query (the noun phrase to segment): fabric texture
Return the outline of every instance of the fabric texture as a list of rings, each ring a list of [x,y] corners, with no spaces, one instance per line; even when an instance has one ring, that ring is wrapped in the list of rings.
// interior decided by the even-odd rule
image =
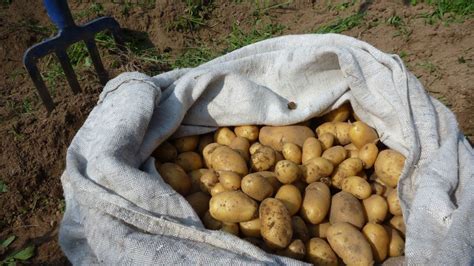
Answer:
[[[61,225],[59,239],[61,247],[70,261],[78,265],[103,264],[167,264],[298,264],[302,262],[266,253],[245,241],[224,232],[206,230],[198,217],[185,199],[164,182],[156,170],[150,153],[167,138],[210,132],[218,127],[251,124],[280,125],[294,124],[325,113],[349,100],[359,118],[378,130],[381,142],[407,156],[398,189],[407,229],[406,236],[405,262],[409,264],[448,265],[468,265],[474,263],[474,223],[471,217],[474,212],[474,152],[460,131],[453,113],[426,92],[416,77],[407,70],[398,56],[384,53],[366,43],[350,37],[334,34],[284,36],[249,45],[195,68],[181,69],[150,77],[140,73],[124,73],[108,82],[100,96],[99,102],[73,140],[67,152],[66,168],[62,178],[66,202],[66,211]],[[296,102],[297,108],[291,111],[286,105],[290,102]]]

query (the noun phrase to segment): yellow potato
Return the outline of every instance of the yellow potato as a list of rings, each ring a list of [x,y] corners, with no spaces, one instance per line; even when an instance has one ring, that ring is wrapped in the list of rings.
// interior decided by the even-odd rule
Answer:
[[[270,169],[274,166],[276,162],[276,158],[274,150],[272,148],[265,146],[258,148],[251,156],[251,162],[252,168],[256,171],[265,171]]]
[[[317,157],[312,159],[305,164],[306,165],[300,166],[300,167],[302,174],[302,180],[309,184],[313,182],[321,181],[320,180],[321,178],[330,176],[334,169],[334,167],[332,163],[326,159],[321,157]]]
[[[301,164],[302,160],[302,153],[301,149],[298,145],[291,143],[285,143],[282,148],[282,154],[285,159],[291,161],[296,164]]]
[[[327,122],[322,124],[316,128],[316,133],[319,139],[323,134],[328,133],[332,134],[335,138],[336,136],[336,130],[335,123],[331,122]]]
[[[293,234],[290,214],[284,204],[280,201],[276,199],[272,198],[267,198],[260,204],[259,211],[259,215],[261,223],[261,233],[262,237],[267,245],[272,248],[279,249],[285,248],[290,244]]]
[[[376,145],[372,143],[367,143],[359,150],[358,154],[358,158],[362,160],[365,169],[369,169],[372,168],[376,160],[378,153],[378,149]]]
[[[210,191],[211,196],[214,196],[220,193],[227,191],[232,191],[224,187],[221,183],[218,183],[212,187]]]
[[[332,225],[326,220],[324,220],[324,221],[316,225],[311,224],[309,225],[308,226],[308,230],[311,236],[311,237],[326,238],[327,236],[327,232],[328,228]]]
[[[242,176],[246,175],[248,172],[247,164],[240,154],[230,148],[226,146],[221,146],[216,148],[214,152],[212,152],[211,157],[211,164],[213,169],[217,171],[229,171],[234,172]]]
[[[305,140],[310,137],[314,137],[314,133],[309,127],[303,126],[280,126],[276,127],[270,126],[265,126],[261,128],[259,135],[259,142],[264,145],[269,146],[277,151],[281,151],[284,143],[293,143],[301,147],[302,147]]]
[[[179,154],[180,153],[188,151],[194,151],[197,147],[199,140],[199,136],[195,135],[197,136],[190,136],[173,139],[175,140],[173,142]]]
[[[202,168],[200,169],[194,170],[188,173],[188,174],[191,179],[191,189],[190,193],[194,193],[200,191],[201,191],[201,183],[200,179],[204,174],[213,171],[211,170],[203,168]]]
[[[396,151],[389,149],[380,152],[378,155],[374,165],[375,172],[378,178],[385,184],[393,188],[397,185],[402,171],[404,166],[405,158],[402,154]]]
[[[284,256],[289,257],[295,259],[301,260],[305,257],[306,253],[306,249],[305,245],[302,240],[298,239],[294,239],[289,245],[289,246],[282,250],[279,250],[275,253],[281,256]]]
[[[333,146],[335,140],[335,136],[333,134],[329,133],[324,133],[318,136],[318,140],[320,141],[321,145],[323,151],[328,149]]]
[[[313,224],[317,224],[322,222],[326,216],[329,210],[331,197],[330,191],[328,186],[320,182],[314,182],[307,186],[301,208],[301,216],[308,222]]]
[[[241,184],[241,177],[237,174],[233,172],[227,171],[220,171],[218,172],[217,172],[219,183],[223,185],[222,186],[228,190],[237,190],[240,188]]]
[[[163,142],[161,145],[156,148],[152,155],[158,160],[163,163],[164,162],[170,162],[174,160],[177,156],[177,149],[171,143],[167,142]]]
[[[306,245],[306,253],[307,253],[306,257],[308,261],[314,265],[337,266],[338,264],[338,259],[332,248],[330,246],[326,241],[320,238],[311,238]]]
[[[208,168],[212,168],[211,154],[214,153],[217,148],[221,147],[221,145],[217,143],[210,143],[212,144],[208,144],[203,150],[203,156],[205,164]]]
[[[308,229],[303,219],[299,216],[292,216],[292,222],[293,234],[293,238],[298,239],[300,239],[305,242],[309,240],[310,237]]]
[[[388,211],[388,205],[386,201],[382,196],[378,195],[375,194],[366,199],[363,200],[363,206],[369,222],[380,223],[384,221],[387,215]]]
[[[273,188],[273,191],[276,192],[282,185],[278,180],[276,177],[275,173],[270,171],[262,171],[254,173],[260,175],[267,179]]]
[[[239,225],[236,223],[229,223],[223,222],[220,230],[234,235],[237,236],[239,236]]]
[[[215,219],[223,222],[236,223],[248,221],[256,218],[257,214],[257,208],[258,206],[256,202],[242,192],[240,191],[227,191],[218,194],[212,197],[209,204],[210,208],[209,211],[212,217]]]
[[[326,150],[322,153],[322,157],[326,159],[332,163],[335,166],[339,165],[339,164],[347,158],[347,151],[341,146],[334,146]]]
[[[348,223],[343,222],[332,224],[328,230],[327,237],[329,244],[334,251],[343,261],[347,265],[373,265],[373,256],[370,244],[369,243],[361,232],[355,227]]]
[[[331,182],[332,180],[332,185],[337,188],[341,188],[342,186],[342,181],[346,178],[350,176],[354,176],[359,172],[361,171],[363,167],[362,162],[360,159],[356,158],[348,158],[339,164],[333,172]]]
[[[387,232],[383,226],[378,224],[369,222],[363,227],[362,232],[368,241],[371,246],[373,257],[375,262],[379,263],[383,262],[386,258],[388,254],[388,250],[390,239],[389,241],[389,236]]]
[[[186,199],[191,206],[195,211],[198,216],[201,217],[208,211],[209,207],[209,203],[210,197],[206,194],[202,192],[197,192],[187,196]]]
[[[352,143],[350,143],[344,146],[344,148],[348,151],[355,151],[353,150],[357,151],[360,150]]]
[[[186,172],[189,172],[203,167],[203,163],[201,157],[198,153],[190,151],[191,152],[184,152],[178,155],[178,156],[175,161],[175,163],[182,167]]]
[[[353,123],[349,131],[350,142],[351,142],[359,149],[361,149],[365,144],[370,143],[376,143],[378,136],[375,130],[367,125],[366,123],[359,121],[357,121]]]
[[[372,189],[372,193],[378,195],[383,195],[385,191],[386,187],[376,182],[371,182],[370,184]]]
[[[207,229],[214,230],[219,230],[222,226],[222,222],[215,219],[211,216],[209,211],[206,211],[202,219],[202,221],[204,225]]]
[[[251,155],[255,153],[256,151],[262,147],[264,147],[264,145],[260,144],[262,143],[256,142],[254,143],[250,146],[249,151]]]
[[[349,103],[346,103],[335,109],[323,116],[323,118],[325,121],[332,122],[342,122],[347,121],[351,113],[351,107]]]
[[[210,194],[211,192],[211,190],[219,181],[218,177],[216,172],[212,170],[209,171],[201,175],[200,180],[200,187],[201,191]]]
[[[229,146],[231,148],[240,154],[245,160],[245,161],[249,161],[250,157],[249,149],[250,147],[249,141],[245,138],[241,137],[237,137],[233,139]]]
[[[198,145],[198,150],[200,154],[202,154],[205,147],[210,144],[213,143],[213,134],[209,133],[209,134],[200,135]]]
[[[349,131],[352,125],[346,122],[335,122],[336,137],[337,141],[340,145],[346,145],[350,143],[351,141],[350,137],[349,136]]]
[[[255,218],[255,219],[248,221],[239,223],[240,230],[244,236],[250,237],[254,237],[259,238],[261,235],[260,230],[261,232],[261,223],[259,218]]]
[[[221,127],[215,132],[214,137],[214,141],[219,144],[229,146],[233,140],[236,136],[233,131],[226,127]]]
[[[297,213],[299,210],[301,206],[302,202],[302,197],[300,192],[298,188],[293,185],[291,185],[287,184],[280,187],[276,194],[275,193],[275,198],[279,200],[285,205],[289,212],[291,216]]]
[[[341,185],[343,191],[350,193],[354,196],[359,199],[365,199],[371,196],[371,188],[368,182],[362,178],[357,176],[350,176],[345,178],[344,178]]]
[[[259,133],[259,128],[256,126],[250,125],[246,125],[248,126],[238,126],[234,128],[234,131],[237,136],[242,137],[243,137],[249,140],[249,142],[254,142],[258,139]]]
[[[179,165],[171,163],[165,163],[157,170],[165,182],[171,186],[175,191],[184,196],[188,195],[191,189],[191,179],[186,173]]]
[[[302,163],[304,164],[310,160],[314,158],[321,157],[322,149],[321,142],[320,144],[319,140],[313,137],[309,137],[311,138],[307,138],[303,144],[302,149]]]
[[[298,179],[300,175],[300,169],[297,164],[294,163],[288,160],[283,160],[278,162],[277,162],[275,166],[275,174],[279,182],[283,183],[284,184],[288,184],[292,183]]]
[[[392,227],[396,229],[404,236],[405,236],[406,229],[404,221],[402,216],[398,215],[397,216],[393,216],[390,220],[389,223]]]
[[[388,194],[387,199],[388,205],[390,213],[394,215],[402,215],[402,212],[399,200],[396,189],[394,189]]]
[[[390,241],[389,246],[389,252],[388,252],[390,257],[395,257],[402,256],[404,253],[405,243],[403,239],[400,235],[397,230],[392,228],[388,228],[387,231],[389,234]]]
[[[365,225],[366,221],[363,208],[360,202],[352,194],[342,191],[332,197],[330,214],[329,216],[329,220],[331,224],[346,222],[351,224],[355,226],[360,229]]]
[[[267,179],[257,173],[254,173],[247,175],[242,179],[241,184],[241,188],[243,192],[252,198],[258,201],[261,201],[273,195],[273,188]]]

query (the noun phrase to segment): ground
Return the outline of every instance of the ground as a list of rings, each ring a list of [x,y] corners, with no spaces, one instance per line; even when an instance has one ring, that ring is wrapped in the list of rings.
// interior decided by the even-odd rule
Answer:
[[[152,75],[178,67],[194,66],[219,55],[257,41],[279,35],[289,34],[334,32],[353,36],[368,42],[383,51],[400,55],[406,65],[420,80],[430,94],[440,100],[456,114],[460,127],[471,142],[474,140],[473,101],[474,77],[474,33],[473,4],[468,1],[421,1],[381,0],[363,2],[355,1],[216,1],[154,1],[150,0],[120,1],[104,1],[69,1],[76,22],[83,23],[102,15],[110,15],[116,18],[125,30],[126,51],[117,51],[109,34],[101,34],[96,38],[105,65],[112,78],[121,72],[137,70]],[[72,95],[58,64],[52,56],[40,62],[43,76],[57,105],[50,115],[41,104],[30,79],[22,65],[22,55],[28,47],[52,35],[55,31],[42,6],[42,1],[2,0],[0,6],[0,96],[0,230],[0,262],[10,256],[9,261],[50,264],[67,264],[67,260],[61,251],[57,241],[58,226],[65,208],[60,178],[65,165],[65,155],[67,147],[93,107],[102,88],[98,81],[82,44],[71,46],[69,52],[83,91],[76,95]]]

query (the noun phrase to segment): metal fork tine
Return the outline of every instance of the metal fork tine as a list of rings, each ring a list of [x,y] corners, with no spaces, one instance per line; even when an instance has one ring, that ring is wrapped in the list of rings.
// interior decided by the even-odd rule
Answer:
[[[81,90],[80,86],[77,79],[76,75],[71,64],[68,56],[65,50],[56,50],[55,52],[62,67],[66,76],[68,82],[74,94],[78,94]]]
[[[106,84],[108,80],[108,74],[104,68],[95,41],[92,39],[87,39],[89,40],[85,40],[86,46],[88,50],[93,63],[97,73],[100,81],[102,85]]]
[[[34,84],[38,91],[39,95],[47,109],[49,113],[50,112],[54,109],[55,106],[53,101],[48,91],[39,71],[36,65],[34,64],[29,64],[25,66]]]

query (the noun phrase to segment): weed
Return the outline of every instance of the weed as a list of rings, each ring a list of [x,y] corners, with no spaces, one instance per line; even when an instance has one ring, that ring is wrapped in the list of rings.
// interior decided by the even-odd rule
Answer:
[[[255,10],[253,13],[254,16],[258,18],[268,15],[270,10],[280,8],[287,7],[294,1],[290,0],[282,3],[271,4],[271,1],[267,0],[262,1],[256,0],[255,1]]]
[[[218,55],[215,53],[209,48],[205,46],[201,46],[199,47],[194,47],[187,49],[185,53],[179,56],[171,63],[171,67],[176,68],[193,67],[197,66],[214,58]]]
[[[16,236],[15,235],[11,235],[11,236],[4,240],[0,241],[0,246],[4,248],[8,248],[8,247],[16,238]]]
[[[393,26],[398,28],[399,27],[400,27],[405,24],[401,17],[397,16],[398,15],[394,15],[390,17],[387,21],[387,23]]]
[[[96,17],[104,15],[104,8],[101,3],[94,2],[86,9],[82,10],[75,14],[73,14],[73,17],[76,19],[81,20],[85,18],[94,17]]]
[[[8,187],[4,182],[3,180],[0,180],[0,193],[3,193],[8,192]]]
[[[232,26],[232,30],[227,39],[228,47],[225,51],[228,52],[259,41],[281,34],[285,27],[280,24],[268,24],[260,27],[260,21],[257,20],[254,26],[250,32],[244,32],[235,22]]]
[[[340,33],[351,29],[355,27],[360,25],[363,21],[364,19],[365,13],[357,13],[344,18],[341,18],[334,22],[327,25],[320,26],[320,27],[313,32],[317,33]]]
[[[18,131],[15,127],[12,126],[12,127],[9,132],[13,135],[15,141],[22,141],[24,139],[24,135]]]
[[[472,18],[474,13],[474,1],[470,0],[426,0],[426,3],[434,7],[434,11],[430,13],[422,14],[421,17],[425,18],[425,21],[429,24],[434,24],[439,21],[445,22],[443,24],[448,24],[452,22],[456,22],[460,23],[467,19]],[[418,1],[411,0],[411,5],[417,5]],[[419,2],[425,2],[424,0]]]
[[[35,248],[35,246],[31,245],[29,245],[23,249],[12,253],[8,255],[7,256],[3,261],[1,261],[2,264],[11,265],[16,265],[16,262],[24,262],[28,260],[32,257],[34,256]]]
[[[208,18],[213,8],[212,1],[200,0],[184,0],[186,7],[183,14],[177,17],[177,19],[168,26],[168,30],[177,30],[181,31],[186,30],[196,30],[202,26],[206,25],[206,21]]]
[[[405,59],[408,55],[408,53],[407,52],[402,50],[402,51],[399,52],[399,56],[401,59]]]
[[[399,36],[404,36],[407,40],[410,35],[411,35],[412,31],[407,25],[403,19],[397,15],[394,15],[387,19],[387,23],[390,25],[394,26],[397,30],[396,34],[394,34],[394,37]]]
[[[327,6],[328,10],[335,10],[340,11],[348,9],[350,7],[355,6],[353,5],[357,2],[355,0],[351,0],[351,1],[344,2],[333,5],[331,1]]]
[[[427,61],[419,63],[418,62],[417,66],[421,67],[426,70],[431,74],[437,71],[438,69],[438,67],[431,62]]]
[[[66,206],[65,201],[64,199],[60,199],[58,206],[59,211],[63,214],[64,214]]]

